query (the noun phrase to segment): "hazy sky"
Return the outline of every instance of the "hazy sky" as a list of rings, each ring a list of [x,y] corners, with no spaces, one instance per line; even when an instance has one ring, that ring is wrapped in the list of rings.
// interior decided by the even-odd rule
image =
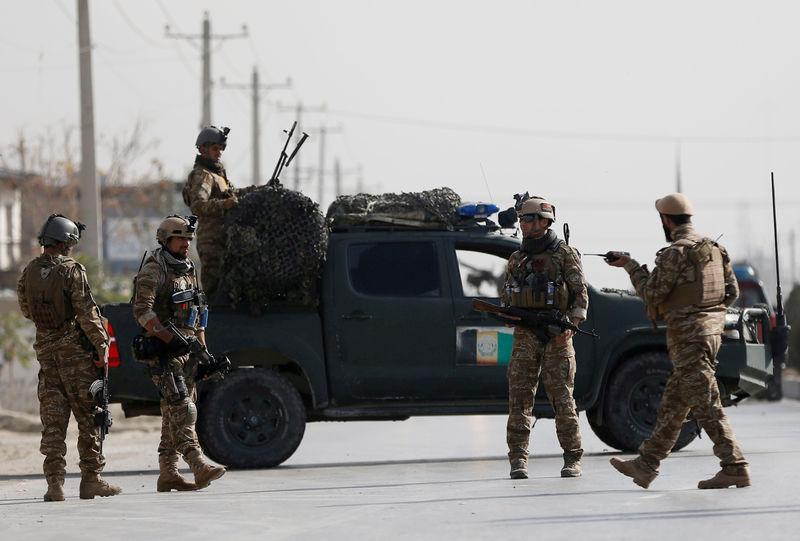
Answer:
[[[274,1],[90,0],[98,169],[108,170],[111,142],[143,122],[145,142],[155,143],[134,167],[143,172],[157,159],[168,178],[183,179],[192,164],[201,111],[199,42],[165,38],[165,24],[175,33],[200,35],[204,10],[210,13],[212,34],[238,34],[246,23],[249,37],[212,42],[213,123],[233,128],[223,160],[235,185],[251,183],[251,91],[224,88],[220,81],[247,85],[256,65],[263,84],[278,84],[291,77],[292,89],[262,92],[261,181],[268,179],[294,113],[282,111],[300,101],[313,108],[326,104],[326,112],[305,113],[301,126],[312,135],[301,154],[303,168],[313,167],[301,188],[316,200],[321,125],[331,130],[325,141],[326,170],[337,157],[345,171],[344,192],[354,193],[360,166],[366,191],[412,191],[449,185],[466,200],[491,200],[505,208],[514,193],[527,191],[550,198],[556,206],[559,223],[569,221],[574,245],[585,252],[625,249],[645,263],[664,242],[652,200],[675,190],[676,156],[680,147],[682,187],[695,206],[698,229],[726,245],[735,258],[770,254],[769,172],[776,172],[784,277],[791,273],[790,231],[800,226],[800,31],[800,4],[789,1],[592,1],[310,0]],[[0,21],[2,92],[1,166],[17,168],[20,162],[13,148],[21,133],[28,141],[79,126],[79,103],[76,1],[63,0],[0,1],[6,15]],[[585,261],[587,276],[597,285],[626,286],[625,272],[606,268],[600,260]],[[332,176],[327,175],[323,207],[333,199]],[[295,173],[289,168],[282,177],[292,187]]]

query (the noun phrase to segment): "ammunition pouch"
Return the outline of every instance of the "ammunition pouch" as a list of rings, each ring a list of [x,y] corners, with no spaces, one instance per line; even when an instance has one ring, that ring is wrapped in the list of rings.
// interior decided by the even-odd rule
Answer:
[[[552,298],[548,293],[547,286],[540,288],[532,286],[525,286],[521,287],[519,292],[511,291],[511,305],[517,307],[523,308],[546,309],[555,309],[561,311],[566,311],[569,307],[569,292],[565,282],[559,279],[555,283],[551,282],[553,289]]]
[[[183,374],[175,374],[170,366],[163,361],[159,366],[151,366],[149,370],[151,377],[159,379],[158,389],[161,396],[169,405],[175,405],[179,404],[189,397],[189,394]]]
[[[205,326],[207,318],[208,304],[207,297],[203,291],[193,288],[175,292],[171,296],[171,310],[174,317],[173,320],[179,325],[194,328],[198,323],[198,317],[200,318],[199,323],[201,327]]]

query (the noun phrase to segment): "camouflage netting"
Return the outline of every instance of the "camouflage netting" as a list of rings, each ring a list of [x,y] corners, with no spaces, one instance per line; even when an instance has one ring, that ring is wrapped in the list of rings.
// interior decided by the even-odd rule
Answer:
[[[396,194],[390,193],[377,195],[363,194],[352,196],[339,196],[328,208],[327,216],[333,227],[342,227],[354,225],[361,225],[371,222],[384,222],[405,225],[418,225],[435,223],[447,225],[454,223],[457,209],[461,204],[461,199],[452,189],[446,187],[426,191]]]
[[[301,193],[283,188],[274,188],[265,186],[247,194],[227,213],[225,220],[227,244],[224,264],[225,274],[221,281],[233,304],[248,302],[251,306],[264,306],[275,300],[287,300],[294,303],[315,304],[316,300],[313,294],[326,254],[328,236],[326,223],[317,204]]]

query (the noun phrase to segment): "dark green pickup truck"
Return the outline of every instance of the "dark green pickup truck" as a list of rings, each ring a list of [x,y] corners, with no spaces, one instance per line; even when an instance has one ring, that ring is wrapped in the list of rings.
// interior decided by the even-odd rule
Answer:
[[[302,440],[307,421],[402,420],[415,415],[498,414],[507,413],[506,369],[513,340],[512,330],[472,308],[473,297],[498,303],[498,281],[506,260],[520,242],[487,226],[450,230],[386,227],[354,227],[331,232],[326,262],[318,285],[320,304],[315,308],[276,304],[258,314],[225,306],[213,307],[206,336],[212,353],[229,357],[235,369],[220,384],[200,386],[197,434],[206,453],[220,463],[241,468],[276,466],[290,457]],[[597,330],[599,339],[576,335],[577,367],[574,396],[600,439],[613,448],[633,451],[652,428],[665,382],[671,371],[663,326],[654,330],[639,299],[629,293],[589,287],[589,313],[581,328]],[[757,308],[730,313],[716,372],[726,405],[764,391],[771,369],[770,345],[757,343],[757,327],[768,337],[769,316],[765,310]],[[130,344],[138,329],[129,304],[109,304],[102,307],[117,342],[111,358],[110,378],[112,401],[121,402],[127,415],[158,414],[158,396],[142,365],[132,358]],[[534,415],[552,418],[552,409],[540,385]],[[697,434],[696,422],[686,422],[676,448],[686,446]]]

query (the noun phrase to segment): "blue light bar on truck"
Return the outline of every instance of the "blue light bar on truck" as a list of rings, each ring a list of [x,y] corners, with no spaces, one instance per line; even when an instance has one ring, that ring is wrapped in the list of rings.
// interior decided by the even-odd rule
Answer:
[[[492,214],[499,211],[499,206],[489,203],[467,203],[458,208],[457,212],[461,217],[482,218],[486,218]]]

